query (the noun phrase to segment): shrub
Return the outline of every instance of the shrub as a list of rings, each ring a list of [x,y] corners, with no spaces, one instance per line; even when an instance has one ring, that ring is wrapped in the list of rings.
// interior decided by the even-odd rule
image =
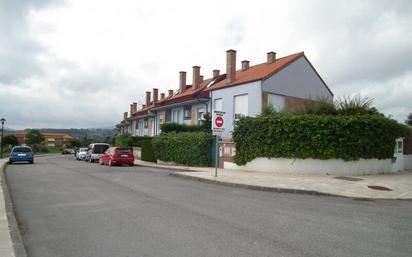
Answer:
[[[158,159],[163,161],[192,166],[208,166],[210,157],[209,151],[212,135],[205,132],[187,132],[177,133],[173,132],[171,133],[163,133],[159,136],[153,139],[153,145]]]
[[[381,115],[325,116],[303,114],[297,115],[288,115],[283,112],[271,115],[263,115],[256,117],[244,117],[237,121],[233,134],[233,139],[236,145],[235,162],[241,166],[258,157],[269,157],[300,158],[357,160],[361,158],[374,158],[383,159],[392,157],[396,138],[402,136],[405,132],[405,127],[392,120]]]
[[[140,143],[142,149],[141,158],[143,161],[154,162],[156,163],[157,161],[156,155],[153,148],[152,141],[153,140],[141,140]]]
[[[141,142],[143,141],[152,140],[152,137],[148,136],[133,136],[132,139],[132,145],[137,147],[141,147]]]
[[[166,133],[175,132],[179,133],[180,132],[193,132],[206,131],[205,126],[199,125],[190,125],[174,123],[165,123],[161,125],[161,129],[162,133]],[[210,132],[210,127],[209,130]]]
[[[115,138],[115,146],[120,147],[129,147],[133,146],[133,140],[131,135],[127,133],[126,134],[118,135]]]

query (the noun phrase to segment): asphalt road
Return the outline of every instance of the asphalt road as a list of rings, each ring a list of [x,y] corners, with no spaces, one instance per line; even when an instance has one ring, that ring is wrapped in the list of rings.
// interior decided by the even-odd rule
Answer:
[[[7,167],[6,174],[28,256],[46,257],[51,256],[83,257],[94,256],[102,257],[143,256],[234,256],[238,257],[267,256],[370,256],[399,257],[412,255],[412,201],[359,201],[341,198],[256,191],[203,183],[169,176],[165,170],[137,167],[110,167],[76,161],[71,157],[38,157],[33,165],[12,165]]]

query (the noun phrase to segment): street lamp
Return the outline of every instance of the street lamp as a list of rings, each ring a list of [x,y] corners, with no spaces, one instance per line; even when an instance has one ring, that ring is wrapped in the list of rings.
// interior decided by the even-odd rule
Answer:
[[[0,152],[0,158],[3,158],[3,136],[4,128],[4,124],[6,120],[5,118],[2,118],[0,119],[1,123],[1,137]]]

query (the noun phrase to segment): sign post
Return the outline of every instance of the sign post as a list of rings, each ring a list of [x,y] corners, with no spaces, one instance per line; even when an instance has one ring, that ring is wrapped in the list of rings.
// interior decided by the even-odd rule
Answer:
[[[219,139],[225,130],[224,123],[225,125],[224,118],[225,112],[215,110],[213,114],[213,134],[215,137],[216,143],[215,147],[216,151],[215,166],[215,177],[217,177],[217,173],[219,161]]]

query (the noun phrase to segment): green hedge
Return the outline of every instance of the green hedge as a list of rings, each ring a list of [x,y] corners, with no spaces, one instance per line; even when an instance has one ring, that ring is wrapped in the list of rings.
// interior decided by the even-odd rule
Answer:
[[[126,134],[118,135],[115,138],[115,146],[120,147],[133,147],[133,146],[137,147],[141,147],[141,141],[147,140],[151,140],[152,138],[153,137],[145,136],[133,136],[127,133]]]
[[[405,126],[399,124],[395,121],[380,115],[329,116],[324,116],[304,114],[298,115],[290,115],[283,113],[269,114],[256,117],[245,117],[237,121],[233,134],[233,139],[236,145],[235,162],[241,166],[258,157],[269,157],[331,159],[357,160],[361,158],[376,158],[381,159],[393,157],[396,138],[405,135]]]
[[[142,140],[144,141],[140,141],[140,143],[142,150],[141,155],[141,159],[144,161],[152,162],[156,163],[157,161],[156,155],[153,148],[152,141],[153,140]]]
[[[152,137],[148,136],[133,136],[132,138],[132,142],[133,146],[139,147],[143,146],[141,144],[142,141],[152,140]]]
[[[209,151],[212,135],[205,132],[187,132],[177,133],[173,132],[171,133],[163,133],[159,136],[153,139],[153,145],[158,159],[163,161],[192,166],[208,166],[210,157]]]
[[[199,125],[192,125],[173,123],[165,123],[161,125],[161,129],[162,133],[166,133],[175,132],[179,133],[182,132],[199,132],[203,131],[206,132],[205,126]]]

